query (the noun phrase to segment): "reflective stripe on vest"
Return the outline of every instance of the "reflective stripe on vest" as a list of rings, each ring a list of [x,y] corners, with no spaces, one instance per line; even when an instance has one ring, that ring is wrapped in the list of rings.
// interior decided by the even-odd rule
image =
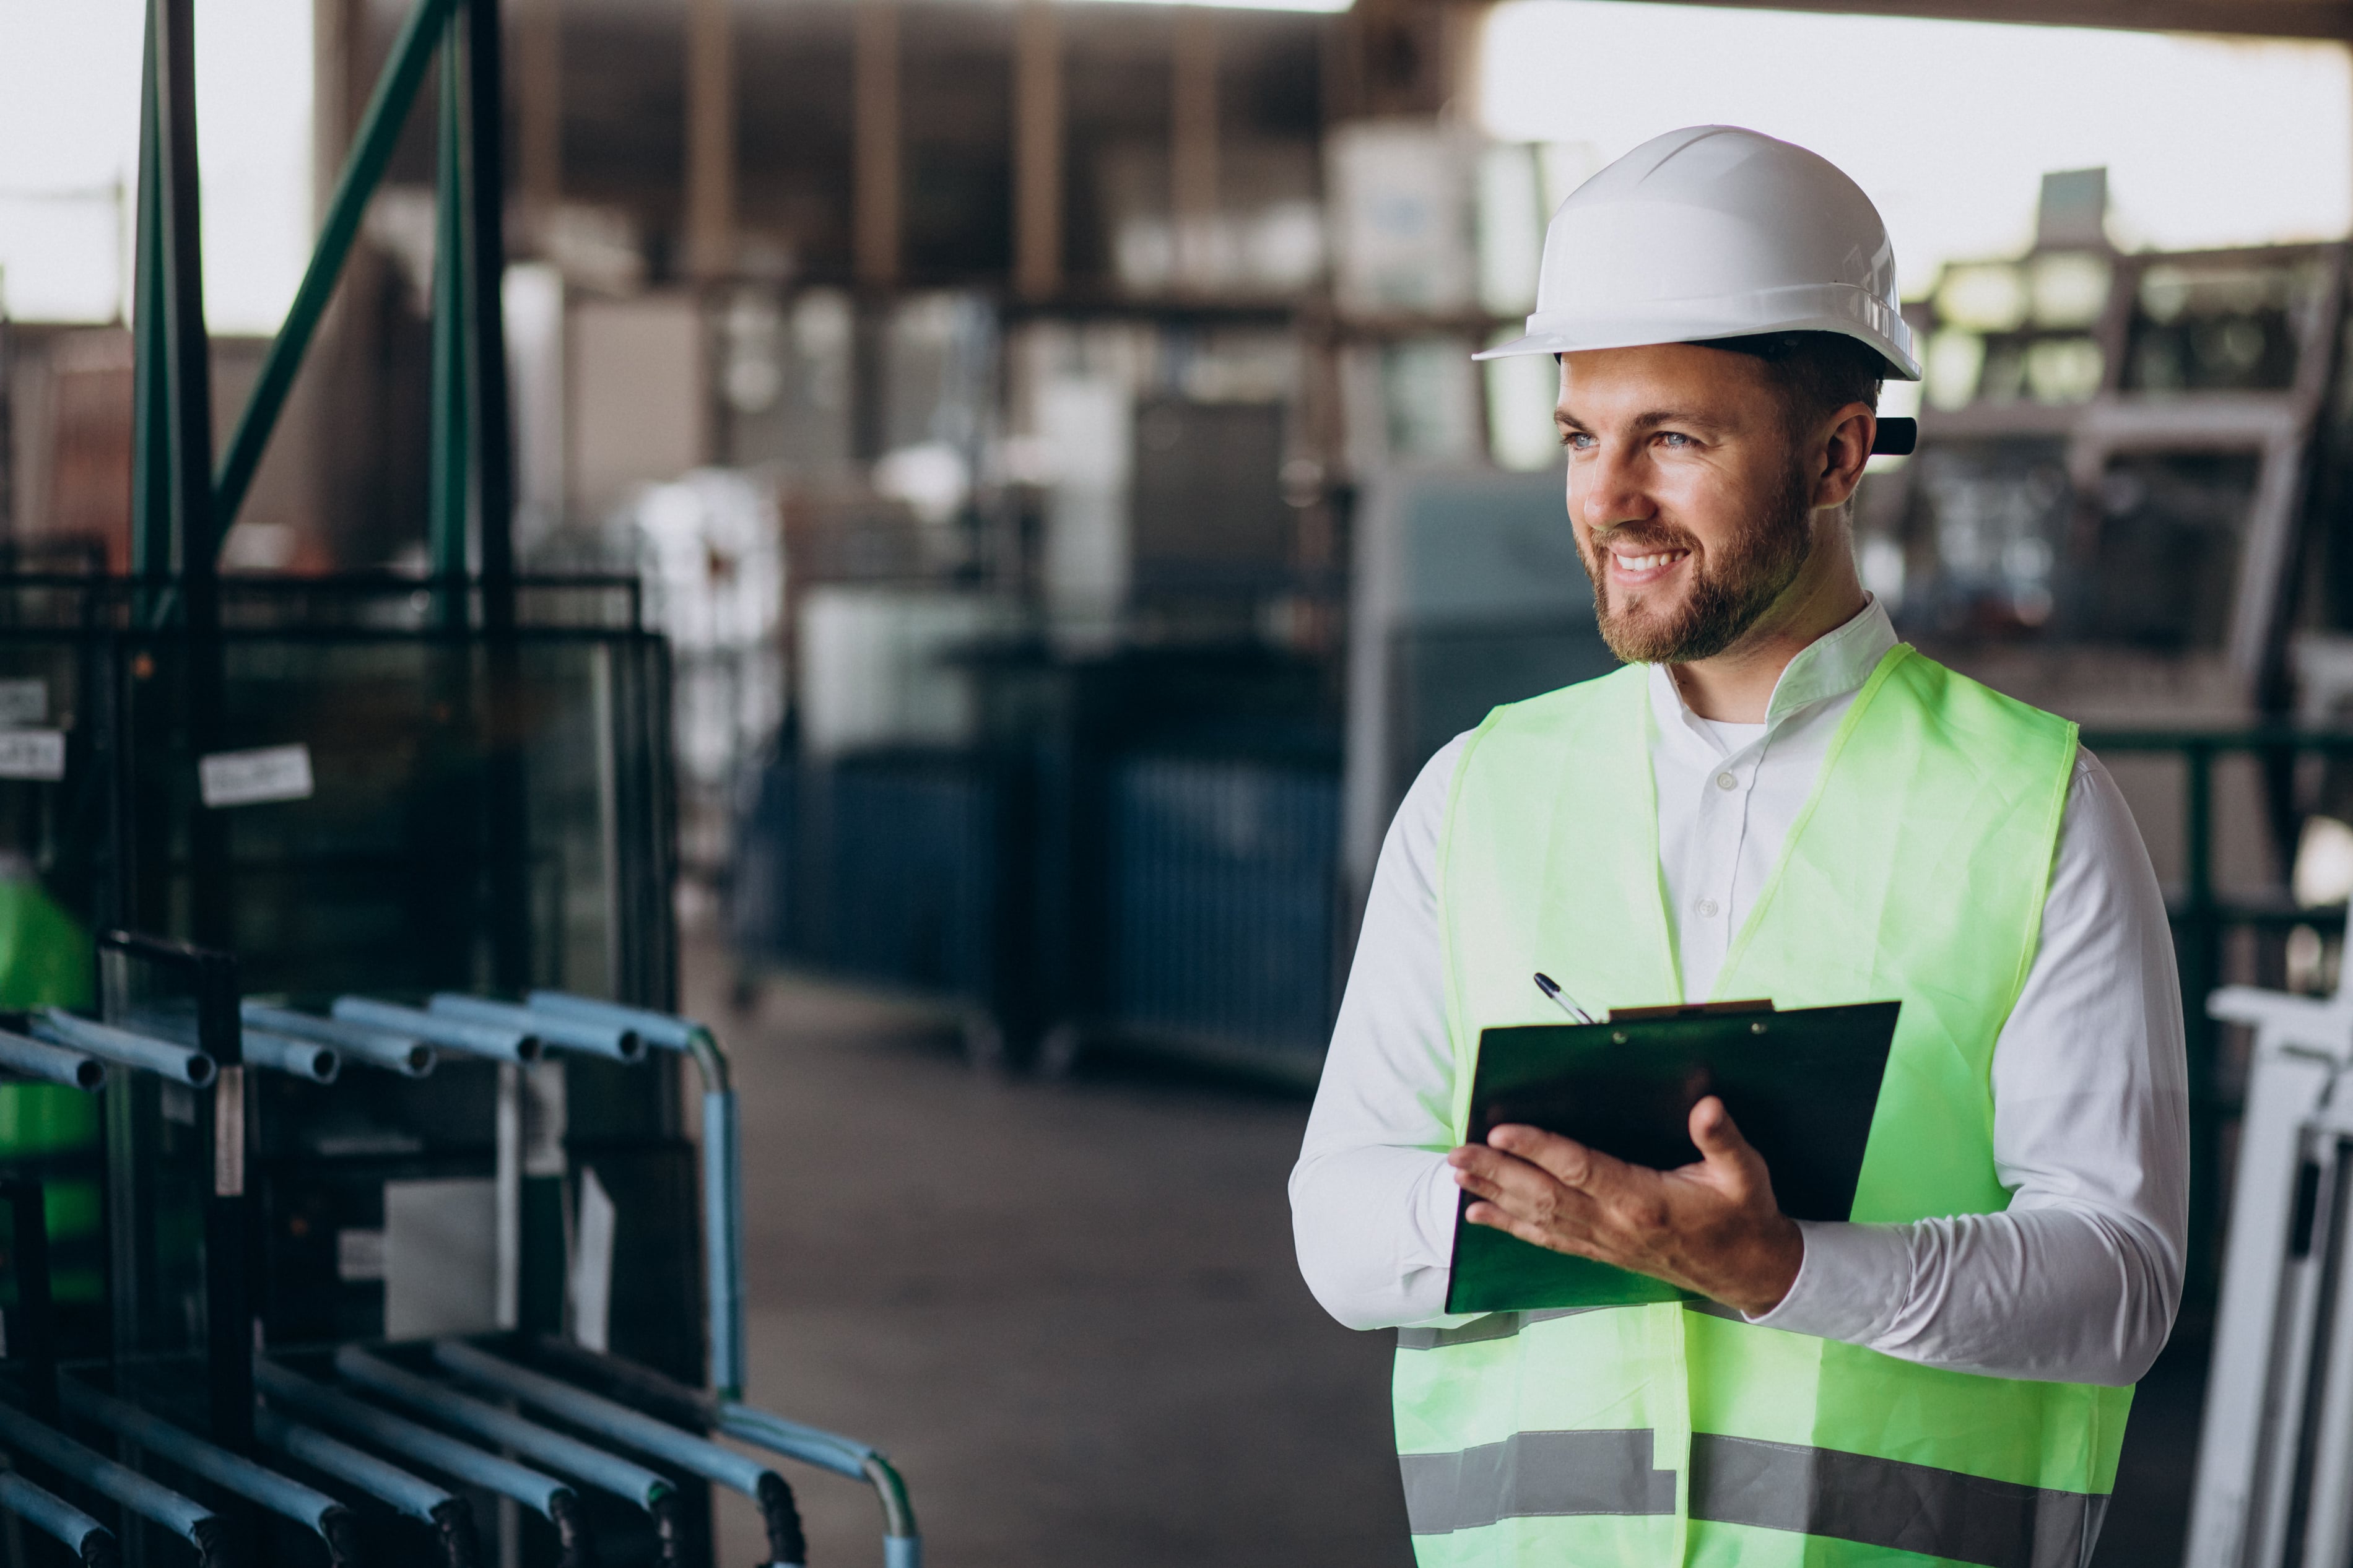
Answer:
[[[1827,1449],[1695,1433],[1693,1437],[1690,1516],[1695,1520],[1809,1534],[1998,1568],[2081,1568],[2089,1562],[2107,1498],[1988,1480],[1964,1473]],[[1655,1435],[1640,1429],[1519,1433],[1507,1439],[1452,1453],[1400,1456],[1409,1525],[1415,1535],[1444,1534],[1492,1525],[1504,1519],[1586,1515],[1666,1515],[1675,1509],[1676,1476],[1651,1468]]]
[[[1417,1551],[1426,1566],[1607,1560],[1613,1568],[1859,1568],[1893,1549],[1992,1568],[2071,1568],[2087,1558],[2115,1474],[2131,1391],[1985,1377],[1918,1366],[1863,1348],[1752,1325],[1727,1310],[1653,1306],[1507,1313],[1399,1333],[1395,1407]],[[1784,1008],[1899,997],[1904,1005],[1852,1218],[1884,1224],[2002,1209],[2010,1199],[1992,1163],[1991,1052],[2031,961],[2075,751],[2073,726],[1995,694],[1898,647],[1857,692],[1772,874],[1727,956],[1716,994],[1772,996]],[[1466,746],[1451,792],[1436,879],[1461,1134],[1481,1030],[1556,1021],[1526,976],[1542,969],[1590,1005],[1625,1006],[1683,1001],[1659,869],[1646,671],[1635,668],[1494,712]]]

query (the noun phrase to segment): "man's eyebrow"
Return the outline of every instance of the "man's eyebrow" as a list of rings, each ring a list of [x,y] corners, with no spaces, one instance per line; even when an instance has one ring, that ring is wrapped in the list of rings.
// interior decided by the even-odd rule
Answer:
[[[1723,420],[1696,413],[1671,409],[1647,411],[1632,417],[1628,423],[1631,428],[1641,431],[1670,426],[1716,432],[1727,427]],[[1567,430],[1588,431],[1590,427],[1572,412],[1556,406],[1554,413],[1556,426]]]

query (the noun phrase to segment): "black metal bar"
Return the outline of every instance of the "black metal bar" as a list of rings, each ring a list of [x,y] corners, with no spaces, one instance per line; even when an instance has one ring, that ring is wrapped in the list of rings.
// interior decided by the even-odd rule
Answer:
[[[204,1198],[205,1351],[210,1436],[215,1443],[248,1458],[254,1455],[253,1312],[251,1296],[254,1241],[246,1182],[247,1148],[245,1075],[236,958],[231,954],[139,932],[110,931],[98,938],[101,1003],[111,1017],[120,1017],[134,1005],[125,967],[133,961],[160,966],[185,978],[196,1001],[198,1047],[217,1063],[217,1074],[203,1101],[198,1131],[206,1152],[209,1178]]]
[[[505,355],[502,300],[504,179],[501,42],[498,0],[464,0],[462,194],[466,205],[466,303],[470,318],[465,342],[473,440],[480,573],[483,582],[485,624],[495,630],[512,624],[514,558],[512,537],[513,498],[512,413]]]
[[[171,406],[165,392],[169,313],[165,309],[161,141],[158,128],[157,8],[152,2],[145,7],[141,100],[140,156],[135,208],[133,479],[131,568],[142,581],[167,577],[171,571],[172,491],[170,483]]]
[[[211,512],[212,444],[208,345],[203,306],[200,191],[195,98],[195,0],[150,0],[155,32],[155,95],[165,342],[164,394],[169,408],[169,447],[174,545],[172,567],[192,584],[215,575]]]
[[[502,48],[498,0],[464,0],[459,174],[464,213],[466,331],[463,336],[474,477],[473,493],[483,626],[489,636],[489,710],[493,744],[487,766],[487,832],[491,844],[525,844],[529,831],[528,787],[520,744],[522,699],[520,657],[512,640],[517,608],[514,582],[512,417],[506,364],[501,282],[505,264]],[[491,983],[501,991],[519,994],[532,983],[528,856],[498,854],[488,857]]]
[[[0,1194],[10,1205],[13,1226],[7,1268],[16,1286],[16,1304],[5,1321],[7,1358],[24,1368],[22,1384],[28,1407],[44,1422],[56,1423],[58,1412],[56,1330],[46,1221],[44,1184],[35,1178],[0,1178]]]

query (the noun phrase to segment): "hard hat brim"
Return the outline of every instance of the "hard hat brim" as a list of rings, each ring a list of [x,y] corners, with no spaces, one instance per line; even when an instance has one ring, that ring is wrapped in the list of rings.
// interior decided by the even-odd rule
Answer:
[[[1673,343],[1799,331],[1829,331],[1852,338],[1876,351],[1888,365],[1891,379],[1917,382],[1923,373],[1912,353],[1909,326],[1883,300],[1857,287],[1832,284],[1769,290],[1736,298],[1655,301],[1641,310],[1603,315],[1585,312],[1538,313],[1528,318],[1525,336],[1473,354],[1474,360]]]

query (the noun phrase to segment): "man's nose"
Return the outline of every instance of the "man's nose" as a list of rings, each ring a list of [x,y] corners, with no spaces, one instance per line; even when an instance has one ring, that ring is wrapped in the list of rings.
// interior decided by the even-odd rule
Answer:
[[[1657,506],[1646,489],[1644,468],[1637,454],[1607,446],[1583,462],[1571,461],[1568,473],[1568,503],[1572,517],[1593,531],[1601,531],[1622,524],[1650,521],[1657,515]]]

